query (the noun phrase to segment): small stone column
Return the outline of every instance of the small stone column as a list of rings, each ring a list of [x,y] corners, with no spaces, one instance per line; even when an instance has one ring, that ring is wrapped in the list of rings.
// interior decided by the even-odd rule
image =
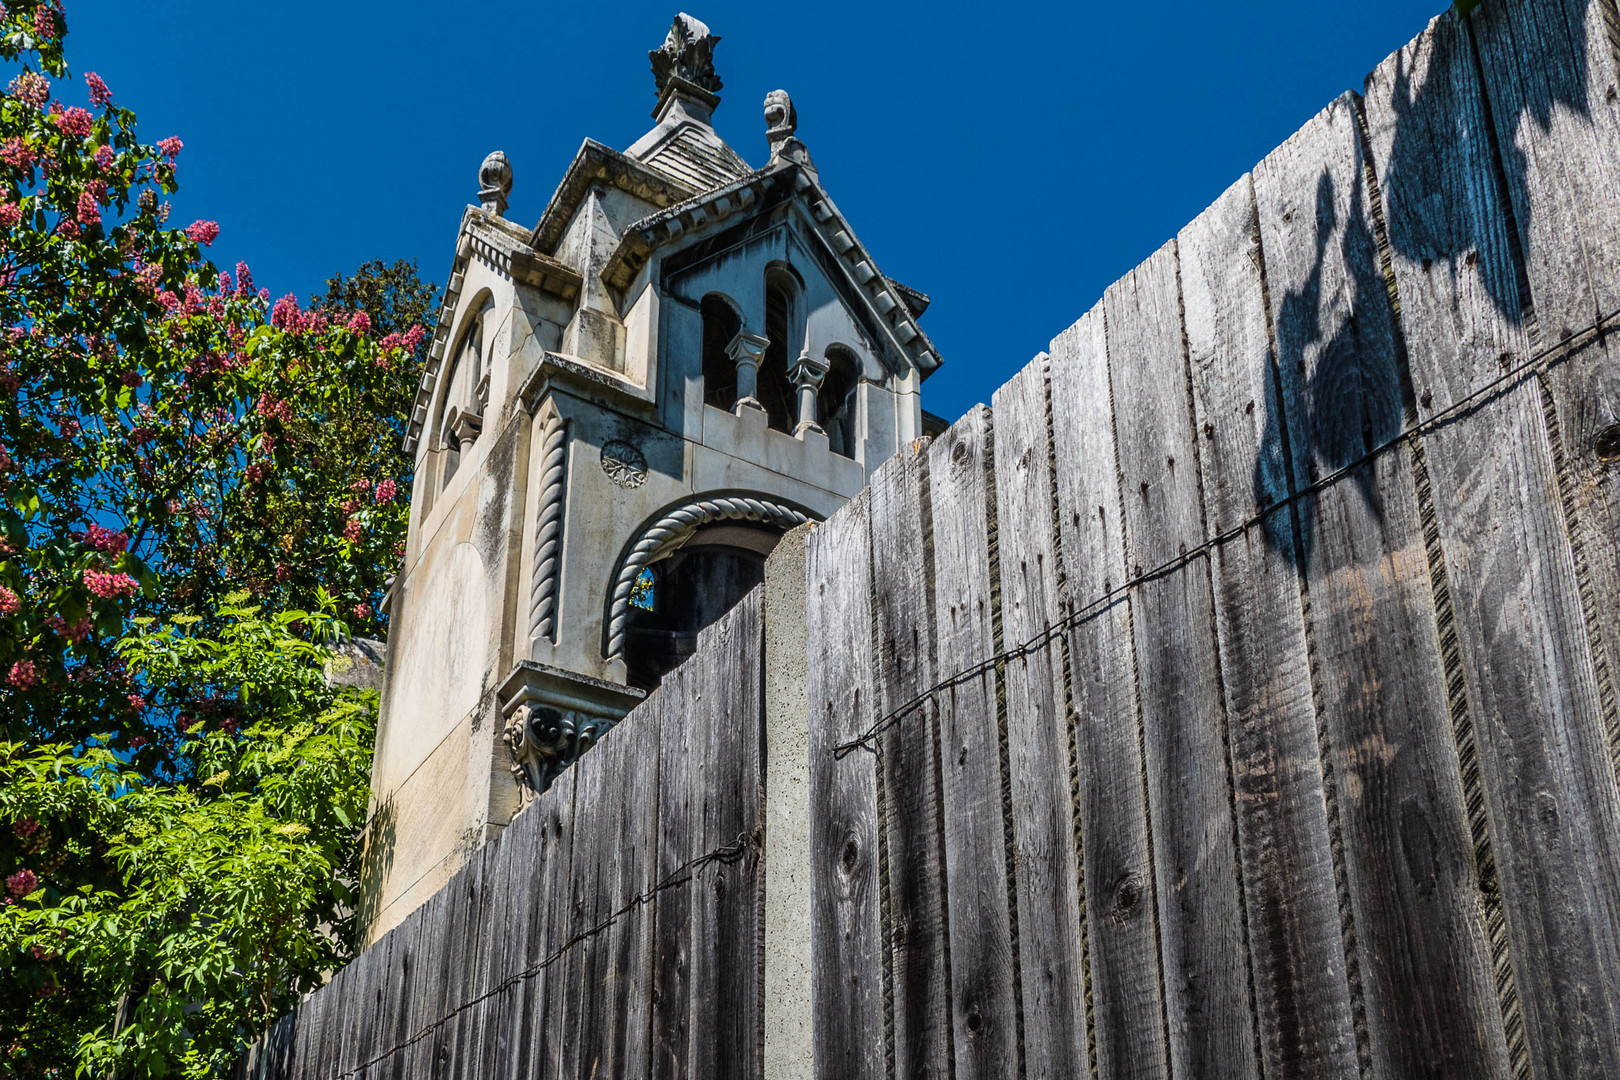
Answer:
[[[763,354],[769,343],[766,338],[741,329],[727,346],[727,355],[736,363],[737,383],[737,399],[735,411],[740,415],[740,410],[746,407],[763,411],[765,407],[757,398],[757,373]]]
[[[800,356],[790,372],[790,376],[798,392],[798,421],[794,431],[796,437],[808,432],[824,433],[819,423],[817,395],[830,366],[825,359],[817,359],[806,350]]]

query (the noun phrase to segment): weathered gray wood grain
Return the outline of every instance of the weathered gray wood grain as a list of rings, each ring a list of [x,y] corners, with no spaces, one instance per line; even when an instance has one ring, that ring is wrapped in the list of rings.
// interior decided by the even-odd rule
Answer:
[[[1168,1068],[1162,980],[1152,907],[1152,872],[1131,639],[1132,600],[1122,594],[1070,629],[1069,656],[1077,751],[1086,915],[1098,1070],[1106,1078],[1166,1076]],[[1101,305],[1052,342],[1051,363],[1053,430],[1063,562],[1072,607],[1090,604],[1125,584],[1123,526],[1114,443],[1103,310]]]
[[[1426,461],[1418,448],[1401,447],[1368,468],[1380,494],[1376,505],[1351,489],[1325,493],[1318,504],[1324,541],[1311,586],[1332,615],[1317,622],[1329,715],[1343,720],[1337,740],[1346,781],[1347,848],[1360,921],[1366,928],[1371,1021],[1397,1075],[1503,1076],[1514,1067],[1508,1032],[1522,1030],[1511,964],[1492,950],[1505,934],[1496,890],[1482,896],[1479,875],[1495,869],[1482,811],[1470,821],[1468,806],[1482,806],[1472,716],[1460,712],[1456,734],[1450,729],[1440,628],[1451,624],[1450,590],[1436,544],[1427,542],[1423,518],[1432,517]],[[1342,137],[1334,154],[1364,170],[1370,153],[1382,197],[1432,204],[1435,191],[1447,191],[1430,216],[1459,215],[1458,208],[1476,204],[1493,179],[1472,54],[1454,18],[1444,17],[1368,77],[1364,116],[1368,145]],[[1355,306],[1361,355],[1402,377],[1404,420],[1418,411],[1403,364],[1402,337],[1387,303],[1382,263],[1364,231],[1346,262],[1367,283]],[[1446,259],[1433,243],[1454,229],[1417,234],[1406,216],[1399,237],[1390,237],[1381,208],[1367,191],[1365,211],[1391,258]],[[1407,307],[1408,325],[1415,330],[1437,317],[1447,329],[1459,325],[1430,292]],[[1457,348],[1456,337],[1429,328],[1415,343],[1425,349]],[[1501,226],[1479,241],[1507,254]],[[1453,279],[1476,276],[1465,255]],[[1437,610],[1435,580],[1446,593]],[[1398,146],[1409,158],[1392,166]],[[1335,318],[1349,315],[1341,296]]]
[[[1004,807],[1003,743],[998,712],[998,674],[994,669],[937,694],[948,905],[956,1076],[961,1079],[1020,1076],[1019,992],[1009,844],[1010,821]],[[979,405],[934,441],[927,452],[932,508],[937,670],[948,674],[968,670],[997,652],[996,591],[991,550],[996,510],[993,486],[993,422],[989,410]]]
[[[1059,634],[1043,647],[1006,663],[1005,687],[1019,923],[1026,1076],[1036,1080],[1068,1076],[1087,1069],[1095,1058],[1084,1006],[1088,989],[1086,943],[1076,826],[1074,741],[1069,723],[1065,672],[1066,637]],[[1035,638],[1062,619],[1068,594],[1060,585],[1048,410],[1048,360],[1044,354],[997,391],[992,402],[996,424],[995,461],[1002,616],[1004,646],[1012,649]]]
[[[748,845],[741,858],[706,865],[685,888],[691,891],[690,998],[688,1069],[691,1075],[746,1080],[759,1072],[762,1030],[760,1025],[761,907],[759,860],[753,841],[762,825],[761,808],[763,707],[761,590],[756,589],[699,636],[698,651],[689,663],[698,670],[686,687],[697,692],[685,700],[695,755],[688,763],[693,806],[688,858],[697,858],[743,841]]]
[[[1534,380],[1516,383],[1423,437],[1455,611],[1464,682],[1473,713],[1485,797],[1531,1065],[1539,1076],[1605,1075],[1620,1071],[1620,1025],[1615,992],[1620,964],[1614,780],[1605,745],[1600,695],[1540,389]],[[1433,88],[1405,86],[1373,130],[1391,252],[1419,417],[1434,416],[1496,377],[1530,349],[1503,194],[1497,183],[1479,100],[1460,58],[1422,73]],[[1422,107],[1445,94],[1457,104],[1427,117]],[[1553,13],[1560,5],[1519,5],[1515,11]]]
[[[1172,1071],[1176,1076],[1246,1076],[1258,1074],[1256,1017],[1238,846],[1227,702],[1222,698],[1223,674],[1265,687],[1257,672],[1244,669],[1241,650],[1225,667],[1218,652],[1212,572],[1242,573],[1224,563],[1202,556],[1162,576],[1145,576],[1133,590],[1134,637],[1152,832]],[[1198,546],[1207,535],[1178,287],[1179,244],[1189,244],[1194,277],[1203,269],[1210,240],[1197,223],[1135,271],[1107,307],[1109,364],[1115,397],[1127,567],[1151,570]],[[1274,610],[1246,612],[1258,622],[1241,630],[1268,635],[1252,644],[1263,650],[1287,633],[1287,622]],[[1244,703],[1252,686],[1229,688]],[[1283,650],[1280,676],[1290,675]]]
[[[618,789],[604,768],[605,749],[613,733],[604,738],[568,770],[574,777],[575,820],[572,861],[566,895],[573,922],[568,935],[556,946],[567,951],[555,964],[562,974],[562,993],[554,1005],[563,1029],[560,1048],[560,1080],[590,1077],[606,1032],[602,1004],[606,966],[602,961],[603,941],[588,934],[604,914],[602,892],[613,876],[611,845],[617,838],[613,817]]]
[[[688,662],[666,675],[654,698],[659,701],[660,736],[659,753],[659,835],[657,879],[668,880],[691,855],[692,837],[700,821],[699,792],[692,790],[692,758],[699,752],[698,733],[688,715],[700,693],[696,666]],[[693,890],[690,885],[663,891],[655,900],[653,949],[652,1076],[657,1080],[689,1076]]]
[[[876,758],[871,752],[856,751],[837,758],[833,749],[858,737],[878,718],[873,688],[869,495],[864,491],[808,537],[806,625],[809,705],[812,908],[812,997],[815,1076],[825,1079],[873,1080],[884,1075],[883,929],[882,925]]]
[[[617,823],[616,878],[607,918],[618,912],[634,898],[650,892],[657,878],[659,789],[663,703],[647,701],[637,708],[646,712],[626,727],[615,757],[611,760],[613,780],[621,806]],[[622,916],[604,936],[611,1009],[611,1032],[603,1067],[611,1070],[597,1075],[646,1076],[650,1070],[650,1032],[652,1001],[652,937],[656,912],[651,905],[639,905]],[[617,725],[605,738],[609,743],[621,732]]]
[[[1620,16],[1612,0],[1563,2],[1487,8],[1473,21],[1524,266],[1536,346],[1545,349],[1620,311],[1620,106]],[[1589,627],[1610,758],[1620,769],[1620,715],[1615,679],[1620,678],[1620,340],[1611,319],[1603,336],[1572,346],[1567,359],[1551,367],[1542,379],[1564,507]]]
[[[904,715],[881,739],[879,757],[882,770],[889,873],[893,1064],[895,1076],[944,1076],[949,1071],[951,1054],[950,969],[938,772],[940,766],[937,707],[930,701]],[[932,543],[925,439],[904,447],[875,473],[871,486],[875,624],[878,652],[877,687],[880,714],[889,715],[935,682],[935,616],[928,573]]]
[[[531,812],[540,814],[536,912],[527,953],[529,966],[546,965],[575,930],[578,920],[570,903],[576,813],[576,774],[571,767],[556,778]],[[533,997],[526,999],[535,1012],[528,1053],[529,1071],[522,1075],[548,1078],[559,1076],[563,1047],[571,1034],[571,1025],[565,1012],[567,961],[559,959],[542,968],[531,981]]]
[[[1254,469],[1255,501],[1266,506],[1363,454],[1402,426],[1400,377],[1383,353],[1357,354],[1362,328],[1355,289],[1373,317],[1380,301],[1376,266],[1369,284],[1364,249],[1371,234],[1365,211],[1365,181],[1354,164],[1331,156],[1347,136],[1355,139],[1355,101],[1346,94],[1258,165],[1253,173],[1263,256],[1275,333],[1274,398],[1264,404],[1271,415],[1261,439],[1263,466]],[[1288,834],[1291,854],[1311,861],[1314,888],[1288,940],[1290,968],[1315,981],[1316,1013],[1306,1015],[1299,1061],[1310,1063],[1326,1046],[1346,1069],[1358,1053],[1370,1065],[1376,1055],[1365,1033],[1358,1044],[1351,1027],[1362,1030],[1368,1008],[1353,906],[1346,892],[1335,893],[1335,870],[1341,891],[1348,888],[1342,848],[1344,795],[1333,767],[1334,710],[1343,703],[1319,701],[1312,734],[1302,718],[1289,728],[1293,739],[1274,742],[1280,769],[1307,760],[1309,767],[1297,770],[1298,826]],[[1343,538],[1324,536],[1322,500],[1309,499],[1266,519],[1264,533],[1283,566],[1295,566],[1294,583],[1320,556],[1319,548],[1339,552]],[[1344,499],[1374,497],[1370,471],[1329,491],[1324,498],[1331,515]],[[1311,679],[1332,680],[1335,672],[1296,672],[1289,682],[1302,693]],[[1310,617],[1333,633],[1337,611],[1313,611]],[[1269,879],[1255,883],[1261,906],[1272,904]],[[1289,611],[1290,639],[1300,609],[1297,591]],[[1310,700],[1295,697],[1300,716],[1310,716]],[[1312,750],[1327,753],[1325,762],[1304,757]],[[1332,662],[1341,660],[1330,643]]]

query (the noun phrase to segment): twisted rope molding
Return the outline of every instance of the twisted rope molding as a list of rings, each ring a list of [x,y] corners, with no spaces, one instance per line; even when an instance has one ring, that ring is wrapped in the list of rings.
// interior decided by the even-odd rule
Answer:
[[[542,428],[541,468],[542,472],[536,529],[534,567],[531,578],[530,636],[555,641],[556,606],[566,459],[567,455],[566,426],[552,402],[547,401]]]
[[[806,512],[781,503],[749,496],[723,496],[693,502],[669,512],[644,532],[626,557],[616,580],[610,601],[605,659],[611,660],[622,657],[630,606],[630,597],[639,574],[647,566],[681,545],[702,525],[719,520],[749,520],[788,529],[813,520]]]

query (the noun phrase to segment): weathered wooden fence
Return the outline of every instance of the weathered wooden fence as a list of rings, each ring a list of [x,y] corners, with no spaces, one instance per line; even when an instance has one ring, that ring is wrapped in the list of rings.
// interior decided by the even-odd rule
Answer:
[[[762,623],[757,592],[700,637],[700,652],[475,856],[449,884],[274,1027],[244,1063],[243,1075],[324,1080],[343,1078],[717,1077],[758,1076],[762,897],[759,878],[761,811],[760,731]]]
[[[282,1023],[251,1065],[284,1078],[761,1076],[769,1012],[802,1008],[811,1044],[773,1059],[792,1077],[1620,1077],[1620,728],[1613,674],[1620,657],[1620,369],[1610,332],[1620,300],[1620,22],[1612,0],[1491,0],[1464,22],[1446,15],[1257,166],[982,406],[937,439],[906,449],[808,542],[802,656],[765,658],[776,679],[808,667],[796,716],[766,715],[758,596],[709,633],[698,654],[420,911]],[[762,877],[783,838],[763,834],[763,727],[808,732],[808,865],[771,881],[805,879],[810,985],[765,1002]]]

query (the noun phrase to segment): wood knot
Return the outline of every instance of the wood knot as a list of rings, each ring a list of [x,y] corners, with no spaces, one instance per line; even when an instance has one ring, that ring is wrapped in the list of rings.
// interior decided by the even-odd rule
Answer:
[[[855,839],[851,838],[846,843],[843,850],[841,861],[845,874],[853,873],[859,858],[859,846]]]
[[[1614,424],[1600,431],[1594,440],[1593,446],[1595,454],[1600,461],[1607,463],[1620,462],[1620,424]]]
[[[1140,902],[1142,894],[1141,879],[1134,873],[1126,873],[1114,887],[1114,906],[1113,915],[1117,920],[1124,921],[1130,917]]]
[[[976,1006],[969,1009],[966,1018],[966,1025],[970,1032],[977,1033],[983,1030],[984,1024],[982,1014]]]
[[[952,460],[955,465],[961,466],[966,464],[970,456],[970,452],[965,442],[957,442],[953,448],[951,454]]]

